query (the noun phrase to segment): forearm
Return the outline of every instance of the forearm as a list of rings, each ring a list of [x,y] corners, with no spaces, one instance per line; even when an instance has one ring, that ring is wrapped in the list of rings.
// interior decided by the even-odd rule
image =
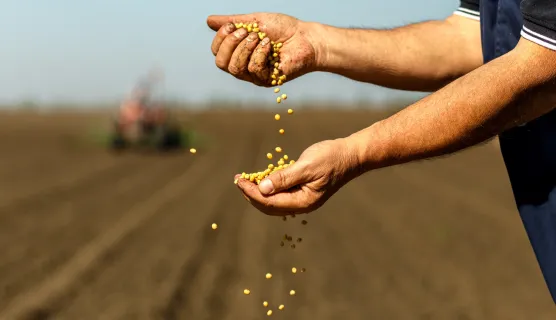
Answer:
[[[420,91],[434,91],[483,64],[480,39],[480,27],[478,21],[456,16],[452,16],[445,20],[424,22],[387,30],[347,29],[318,24],[311,24],[313,42],[317,44],[317,71],[335,73],[356,80],[396,89]]]
[[[535,45],[523,39],[513,51],[483,66],[453,82],[444,88],[390,117],[354,134],[346,139],[353,153],[357,155],[359,165],[362,172],[382,167],[448,154],[482,142],[508,129],[530,121],[552,110],[556,105],[556,53],[550,52],[547,57],[548,49],[540,48],[530,49]]]

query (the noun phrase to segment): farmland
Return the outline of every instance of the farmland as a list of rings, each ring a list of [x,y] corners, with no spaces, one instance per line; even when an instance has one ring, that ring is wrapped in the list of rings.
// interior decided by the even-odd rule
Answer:
[[[386,115],[382,113],[360,110],[346,112],[297,110],[295,115],[282,117],[286,134],[280,136],[272,112],[228,110],[181,114],[205,139],[196,154],[184,153],[157,155],[124,154],[114,155],[81,137],[88,128],[104,123],[107,115],[64,112],[46,114],[19,112],[2,114],[0,124],[0,319],[260,319],[266,317],[263,301],[268,301],[274,312],[271,318],[294,319],[556,319],[556,311],[546,288],[512,198],[511,190],[499,150],[491,142],[449,157],[379,170],[354,180],[314,214],[285,221],[259,213],[242,198],[233,183],[234,173],[259,171],[267,166],[266,152],[279,145],[295,160],[304,148],[317,141],[345,136]],[[295,249],[278,246],[285,232],[304,239]],[[291,274],[291,267],[307,267],[306,273]],[[252,291],[248,297],[242,293],[246,287]],[[265,279],[266,272],[274,274],[272,280]],[[218,223],[218,230],[211,230],[211,223]]]

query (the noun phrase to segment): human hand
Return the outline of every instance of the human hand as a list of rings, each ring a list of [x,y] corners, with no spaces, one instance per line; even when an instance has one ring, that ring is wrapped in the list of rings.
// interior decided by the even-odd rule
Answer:
[[[312,43],[311,24],[284,14],[270,13],[255,13],[244,15],[212,15],[208,17],[207,24],[212,30],[217,31],[212,43],[211,49],[216,58],[216,65],[221,69],[239,79],[253,83],[257,85],[267,87],[271,86],[271,73],[274,67],[269,65],[267,58],[272,49],[271,41],[284,43],[279,52],[280,63],[279,69],[287,80],[292,80],[302,75],[315,70],[316,66],[316,45]],[[234,24],[241,22],[256,22],[261,32],[265,32],[266,36],[262,41],[256,32],[248,33],[244,28],[236,29]]]
[[[354,149],[349,146],[346,139],[336,139],[323,141],[312,145],[304,151],[296,162],[284,169],[275,172],[260,182],[258,186],[237,174],[234,178],[238,180],[237,185],[247,200],[260,211],[266,214],[282,216],[292,214],[309,213],[319,208],[344,185],[361,174],[359,161]]]

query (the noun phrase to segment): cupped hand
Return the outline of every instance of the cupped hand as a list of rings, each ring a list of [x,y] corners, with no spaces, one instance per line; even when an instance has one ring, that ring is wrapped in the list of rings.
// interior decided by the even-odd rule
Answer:
[[[247,200],[260,211],[269,215],[282,215],[309,213],[319,208],[344,185],[361,173],[357,155],[349,147],[345,139],[323,141],[315,144],[306,149],[301,155],[298,161],[284,169],[275,172],[262,180],[259,185],[242,178],[239,174],[234,178],[239,180],[237,185]]]
[[[212,43],[211,49],[216,58],[216,65],[221,69],[239,79],[253,83],[257,85],[267,87],[271,86],[271,74],[274,68],[268,64],[268,56],[272,49],[271,40],[277,43],[281,41],[283,45],[279,52],[280,63],[278,68],[288,81],[315,70],[316,64],[316,53],[315,46],[312,42],[310,24],[285,14],[269,13],[254,13],[243,15],[213,15],[208,17],[207,24],[212,30],[217,31]],[[261,32],[265,32],[266,36],[262,41],[256,32],[248,33],[244,28],[236,29],[234,24],[239,22],[257,23]]]

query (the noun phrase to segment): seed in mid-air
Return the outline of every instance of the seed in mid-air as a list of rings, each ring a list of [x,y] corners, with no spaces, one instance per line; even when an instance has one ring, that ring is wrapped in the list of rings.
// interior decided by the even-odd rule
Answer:
[[[295,247],[295,244],[291,244],[291,248],[294,249],[295,249],[296,245]]]
[[[271,316],[272,314],[272,310],[268,310],[267,313],[268,316]]]
[[[280,129],[279,132],[280,134],[284,134],[285,130],[284,132],[284,129]]]
[[[268,307],[268,302],[266,301],[264,301],[263,304],[264,307]]]
[[[277,147],[276,146],[275,151],[279,153],[279,152],[283,152],[282,151],[281,147]]]
[[[249,295],[250,294],[250,290],[248,289],[244,289],[244,293],[245,295]]]
[[[265,277],[267,278],[265,279],[271,279],[272,278],[272,274],[268,273],[267,273]]]
[[[281,103],[281,99],[282,101],[281,97],[277,97],[276,100],[277,103]]]
[[[293,114],[293,109],[288,109],[288,114]],[[282,99],[284,99],[283,96]]]
[[[194,154],[198,151],[194,148],[191,148],[190,151],[190,153]]]
[[[280,92],[280,88],[275,88],[274,91],[276,93]]]
[[[293,296],[296,294],[295,290],[290,290],[290,295]]]
[[[302,220],[302,223],[303,225],[307,225],[308,222],[306,220]]]
[[[287,99],[287,95],[286,94],[282,94],[281,96],[282,100],[286,100]],[[290,108],[289,110],[291,110]]]
[[[282,303],[278,308],[279,310],[283,310],[285,307]]]
[[[280,120],[280,115],[278,114],[275,115],[275,120]]]
[[[292,273],[295,273],[293,274],[297,273],[297,268],[293,267],[292,269]]]
[[[273,157],[271,153],[267,153],[267,155],[266,155],[268,159],[272,159],[272,157]]]
[[[305,268],[301,268],[301,272],[303,273],[307,270]]]
[[[218,228],[217,224],[215,223],[212,224],[212,229],[215,230]]]

